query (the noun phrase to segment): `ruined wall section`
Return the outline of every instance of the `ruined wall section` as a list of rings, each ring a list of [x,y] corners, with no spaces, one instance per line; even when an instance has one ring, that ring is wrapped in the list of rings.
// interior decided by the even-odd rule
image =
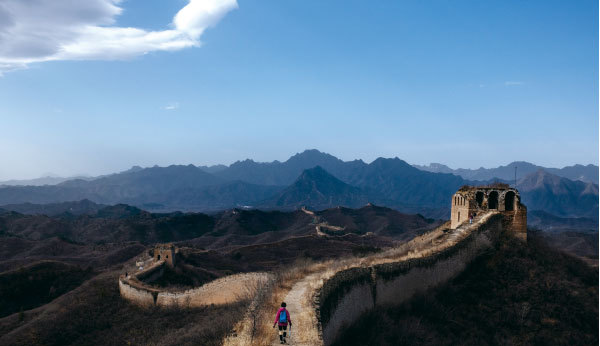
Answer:
[[[121,296],[137,305],[147,307],[155,306],[168,307],[184,307],[188,308],[205,306],[213,304],[217,305],[230,303],[251,297],[257,289],[266,284],[270,277],[268,273],[248,273],[231,275],[210,282],[197,288],[179,292],[173,292],[163,289],[155,289],[144,282],[151,282],[161,276],[164,271],[165,261],[160,261],[151,267],[134,275],[127,277],[123,275],[119,278],[119,287]]]
[[[155,298],[158,294],[158,292],[146,287],[137,285],[128,280],[123,279],[125,278],[119,278],[119,288],[121,296],[127,300],[130,301],[139,306],[146,307],[150,307],[155,305]]]
[[[419,292],[423,292],[449,280],[463,271],[468,264],[486,250],[493,247],[503,229],[504,216],[498,214],[490,217],[486,222],[479,225],[465,238],[455,245],[433,255],[427,257],[398,262],[375,265],[367,268],[354,268],[339,272],[325,282],[322,288],[315,297],[315,307],[319,322],[319,327],[324,345],[329,345],[333,343],[343,329],[356,321],[363,313],[378,306],[386,306],[403,303]]]
[[[254,295],[256,290],[266,284],[270,276],[266,273],[254,273],[248,273],[231,275],[210,282],[200,287],[180,292],[175,292],[163,291],[158,294],[156,305],[161,306],[196,307],[209,305],[213,304],[217,305],[231,303],[244,299],[248,299]]]
[[[149,286],[144,282],[151,282],[157,279],[163,275],[165,262],[160,260],[149,267],[130,276],[121,275],[119,279],[119,288],[121,296],[139,306],[148,307],[156,304],[156,300],[160,291]]]

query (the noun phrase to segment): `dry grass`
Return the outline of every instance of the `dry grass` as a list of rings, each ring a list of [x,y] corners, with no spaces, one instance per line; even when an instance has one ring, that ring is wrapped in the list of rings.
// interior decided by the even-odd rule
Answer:
[[[85,346],[91,345],[220,345],[223,338],[241,317],[249,302],[243,301],[227,305],[187,309],[173,307],[167,308],[140,308],[121,298],[116,282],[118,273],[102,273],[72,291],[37,309],[24,312],[23,317],[19,318],[18,313],[0,319],[0,345],[44,345],[48,346],[71,345]]]
[[[299,259],[295,263],[284,270],[278,271],[266,284],[259,288],[251,288],[250,291],[255,291],[254,300],[251,304],[244,320],[240,322],[236,325],[234,334],[227,337],[224,341],[224,345],[232,346],[243,345],[270,345],[274,338],[274,334],[272,326],[275,311],[285,299],[292,288],[297,282],[311,274],[325,269],[326,263],[316,263],[309,259]]]
[[[323,263],[315,263],[307,259],[299,260],[287,270],[284,270],[277,273],[274,284],[271,291],[271,294],[266,296],[263,304],[260,304],[260,308],[257,312],[259,322],[256,326],[256,332],[253,340],[253,345],[269,345],[272,343],[274,336],[272,325],[274,318],[274,309],[276,310],[285,299],[292,288],[296,283],[310,274],[322,270],[324,265]]]

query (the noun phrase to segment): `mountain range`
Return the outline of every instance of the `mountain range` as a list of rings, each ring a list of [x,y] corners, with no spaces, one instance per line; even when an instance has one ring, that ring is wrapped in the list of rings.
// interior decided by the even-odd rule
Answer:
[[[243,208],[278,209],[289,210],[304,206],[313,209],[324,209],[336,206],[360,207],[370,202],[405,212],[420,213],[428,217],[448,218],[451,195],[462,185],[479,185],[504,178],[499,177],[485,181],[468,180],[457,174],[425,171],[417,168],[398,158],[379,158],[368,164],[361,160],[343,161],[331,155],[314,150],[308,150],[290,157],[286,162],[259,163],[251,160],[239,161],[229,166],[214,166],[174,165],[166,167],[135,167],[124,172],[103,176],[92,180],[72,179],[55,185],[35,186],[0,186],[0,205],[31,203],[40,204],[86,200],[109,205],[122,203],[153,211],[192,211],[215,212],[236,207]],[[530,211],[540,210],[552,215],[564,218],[579,217],[598,218],[598,184],[570,179],[556,175],[547,169],[537,169],[517,181],[517,187]],[[561,172],[571,172],[565,168]]]
[[[541,170],[562,177],[572,180],[576,180],[598,184],[599,180],[599,167],[591,164],[585,165],[578,164],[561,168],[549,168],[522,161],[516,161],[504,166],[493,168],[463,169],[452,169],[444,164],[436,163],[431,163],[428,165],[413,165],[419,169],[436,173],[449,173],[458,175],[468,180],[477,180],[484,181],[498,179],[514,182],[515,174],[515,167],[517,170],[518,179]]]

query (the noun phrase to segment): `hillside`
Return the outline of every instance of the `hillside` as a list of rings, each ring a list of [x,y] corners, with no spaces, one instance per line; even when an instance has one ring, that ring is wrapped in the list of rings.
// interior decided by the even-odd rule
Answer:
[[[383,307],[365,315],[356,323],[349,327],[335,345],[496,345],[500,344],[527,345],[598,345],[598,271],[577,259],[550,249],[538,238],[533,235],[526,246],[515,239],[503,238],[497,251],[477,260],[455,279],[427,294],[419,296],[404,305]]]
[[[434,228],[440,223],[431,219],[427,219],[420,215],[410,215],[404,214],[392,209],[370,204],[358,209],[353,209],[340,207],[325,210],[315,213],[324,220],[333,225],[344,225],[344,231],[349,233],[364,234],[371,233],[382,236],[394,237],[403,240],[407,240],[411,239],[427,230]]]
[[[386,206],[394,203],[429,207],[448,207],[448,201],[460,186],[467,184],[465,180],[457,176],[450,174],[424,172],[413,167],[404,161],[397,158],[390,159],[378,158],[370,164],[365,166],[347,179],[351,185],[357,186],[373,194],[377,195],[380,200],[387,200]]]
[[[523,202],[527,205],[529,210],[542,210],[548,213],[563,217],[588,217],[597,218],[598,214],[598,185],[590,183],[584,183],[580,181],[574,181],[551,174],[542,170],[540,170],[519,180],[517,186],[521,194]]]
[[[302,206],[309,206],[315,209],[323,209],[340,205],[352,207],[366,204],[369,198],[358,188],[349,185],[336,178],[319,166],[303,171],[302,173],[294,183],[269,200],[263,203],[264,206],[271,206],[296,209]]]
[[[598,218],[587,218],[583,217],[565,218],[556,216],[540,210],[528,210],[528,224],[531,228],[549,231],[581,230],[584,231],[598,231]]]
[[[19,204],[10,204],[1,206],[1,208],[7,211],[13,211],[24,214],[41,214],[49,216],[56,216],[62,214],[82,215],[83,214],[93,214],[106,207],[106,205],[98,204],[86,199],[78,201],[42,204],[25,203]]]
[[[200,247],[211,248],[238,246],[278,241],[292,237],[315,233],[315,217],[299,210],[289,211],[270,211],[233,209],[209,215],[201,213],[152,213],[129,205],[119,204],[98,209],[95,213],[77,215],[61,213],[55,217],[41,214],[27,215],[10,211],[0,212],[0,236],[13,237],[35,241],[58,237],[72,242],[88,244],[93,243],[137,242],[145,244],[160,242],[188,241]],[[325,210],[317,215],[320,221],[348,229],[348,233],[364,234],[368,232],[393,238],[404,237],[403,233],[419,231],[434,227],[434,222],[419,216],[403,214],[390,209],[371,206],[356,210],[348,209]],[[370,224],[365,221],[373,216],[378,222]]]
[[[136,260],[152,252],[152,243],[174,241],[181,249],[176,270],[167,270],[166,275],[154,284],[189,288],[234,273],[267,270],[284,273],[299,263],[359,256],[379,252],[405,238],[438,225],[419,216],[402,214],[390,209],[370,206],[356,210],[338,208],[314,214],[299,210],[289,212],[233,209],[210,215],[198,213],[151,213],[129,205],[119,204],[101,208],[96,213],[49,216],[40,214],[26,215],[11,211],[3,211],[0,215],[0,281],[4,282],[3,291],[4,301],[0,301],[0,343],[13,345],[54,344],[88,345],[95,344],[120,344],[122,340],[137,344],[148,344],[158,339],[161,344],[191,344],[216,345],[243,314],[249,302],[243,300],[238,304],[186,310],[172,309],[150,312],[122,300],[115,282],[118,275],[132,268]],[[317,221],[348,229],[336,236],[318,236],[315,229]],[[363,221],[374,215],[379,219],[373,226]]]

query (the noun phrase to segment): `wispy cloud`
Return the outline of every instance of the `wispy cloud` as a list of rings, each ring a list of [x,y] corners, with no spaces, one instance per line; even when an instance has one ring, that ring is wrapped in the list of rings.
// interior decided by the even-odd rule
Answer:
[[[505,81],[504,84],[507,87],[513,86],[517,86],[524,85],[525,83],[521,81]]]
[[[179,107],[179,102],[172,102],[167,105],[161,108],[164,110],[168,110],[166,111],[173,110],[180,108]]]
[[[191,0],[174,16],[170,29],[151,31],[133,27],[123,27],[115,26],[116,17],[122,13],[121,0],[87,0],[83,1],[63,0],[39,0],[33,1],[11,0],[1,0],[0,5],[0,73],[17,69],[26,68],[28,64],[56,60],[117,60],[128,59],[154,51],[171,51],[200,46],[200,36],[208,28],[216,25],[223,16],[238,7],[236,0]]]

